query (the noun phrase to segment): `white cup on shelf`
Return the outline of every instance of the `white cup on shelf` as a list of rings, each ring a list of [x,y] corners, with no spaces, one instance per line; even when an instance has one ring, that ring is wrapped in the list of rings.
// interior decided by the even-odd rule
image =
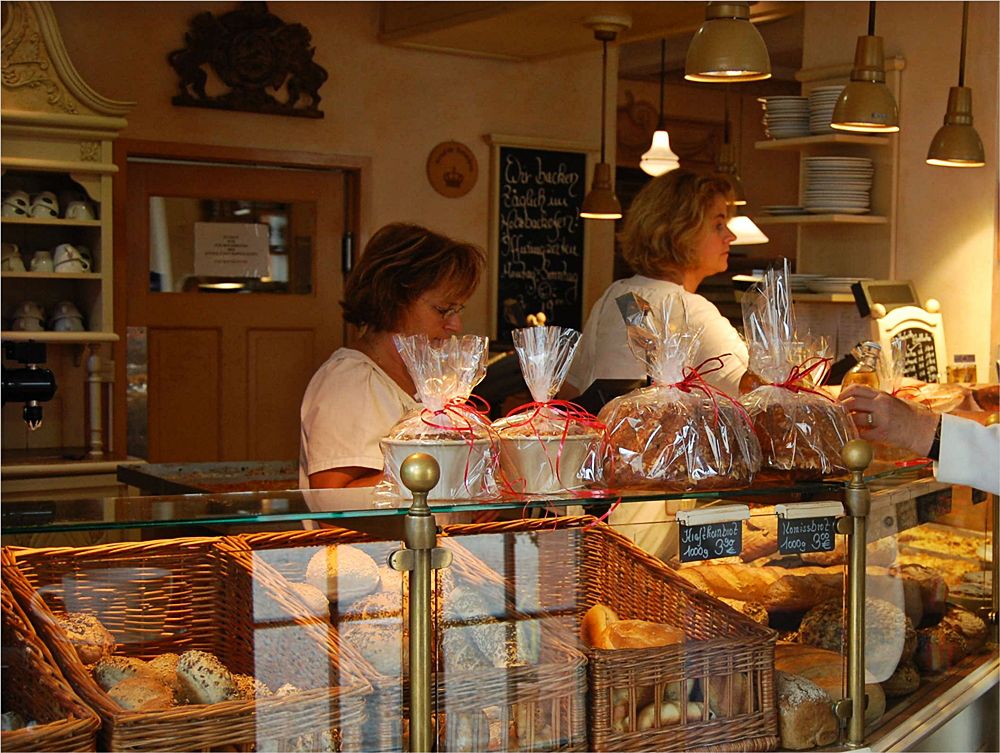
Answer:
[[[77,200],[68,202],[64,214],[65,219],[82,220],[94,220],[96,217],[93,205],[89,202],[80,200]]]
[[[53,259],[51,253],[47,250],[38,250],[33,255],[30,264],[30,271],[37,272],[49,273],[54,271]]]
[[[38,218],[57,218],[59,215],[59,204],[56,195],[50,191],[43,191],[33,197],[30,209],[30,216]]]
[[[0,261],[0,267],[3,271],[22,272],[26,271],[23,259],[20,254],[18,245],[13,243],[2,243],[2,261]]]
[[[0,213],[4,217],[25,217],[29,216],[30,206],[30,199],[26,192],[19,190],[13,191],[4,198],[0,209]]]
[[[90,261],[85,254],[76,247],[68,243],[64,243],[56,246],[54,250],[54,271],[58,273],[82,273],[90,270]]]

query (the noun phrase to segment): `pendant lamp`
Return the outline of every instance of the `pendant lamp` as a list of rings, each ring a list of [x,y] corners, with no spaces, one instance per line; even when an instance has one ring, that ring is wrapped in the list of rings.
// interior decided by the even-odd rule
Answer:
[[[729,180],[733,188],[734,197],[731,204],[735,206],[742,206],[747,204],[746,194],[736,166],[735,148],[730,142],[730,131],[728,101],[728,94],[724,100],[724,126],[723,143],[720,148],[716,171]]]
[[[727,224],[728,228],[736,237],[729,245],[751,245],[767,243],[769,239],[752,220],[751,218],[745,215],[738,214],[731,217]]]
[[[669,136],[665,128],[664,111],[665,68],[666,48],[666,39],[661,39],[659,119],[657,129],[654,133],[650,149],[641,156],[640,168],[649,175],[658,176],[680,167],[679,158],[671,149],[669,141]]]
[[[973,126],[971,89],[964,86],[964,78],[969,4],[967,0],[963,4],[963,12],[958,85],[950,88],[947,109],[944,119],[944,124],[933,137],[926,160],[928,164],[947,167],[981,167],[985,165],[985,155],[983,145],[979,135]]]
[[[610,164],[606,163],[606,125],[605,120],[607,77],[607,43],[615,40],[620,29],[627,28],[628,24],[619,19],[596,18],[586,20],[586,25],[593,29],[595,38],[602,43],[602,52],[601,138],[600,161],[595,165],[591,189],[583,200],[580,211],[580,217],[587,219],[608,220],[616,220],[622,217],[621,205],[613,189]]]
[[[762,36],[750,21],[749,2],[707,2],[705,21],[693,37],[687,52],[684,78],[693,81],[715,83],[732,83],[767,79],[771,77],[771,67],[768,52]]]
[[[885,83],[883,39],[875,34],[875,0],[871,0],[869,7],[868,35],[858,37],[854,62],[849,82],[838,98],[832,116],[831,127],[840,130],[856,132],[887,133],[899,131],[898,122],[899,118],[897,102]]]

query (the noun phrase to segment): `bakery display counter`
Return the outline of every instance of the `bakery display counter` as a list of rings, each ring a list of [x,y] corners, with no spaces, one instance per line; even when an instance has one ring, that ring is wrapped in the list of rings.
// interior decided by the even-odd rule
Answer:
[[[420,504],[386,507],[366,489],[202,494],[4,504],[0,514],[4,536],[108,529],[139,530],[147,537],[186,526],[287,522],[289,531],[167,539],[89,547],[4,548],[3,576],[75,692],[102,721],[99,749],[374,750],[686,750],[917,749],[963,723],[996,693],[994,500],[934,481],[924,468],[900,468],[853,479],[690,494],[553,495],[488,502],[456,500],[427,510]],[[582,503],[598,514],[656,502],[658,514],[616,529],[593,517],[564,514]],[[636,545],[646,529],[660,529],[664,546],[655,558]],[[985,722],[973,749],[997,744]],[[471,523],[471,515],[489,510],[501,520]],[[326,528],[301,530],[303,520],[319,520]],[[863,491],[866,515],[851,515]],[[855,518],[865,518],[860,540]]]

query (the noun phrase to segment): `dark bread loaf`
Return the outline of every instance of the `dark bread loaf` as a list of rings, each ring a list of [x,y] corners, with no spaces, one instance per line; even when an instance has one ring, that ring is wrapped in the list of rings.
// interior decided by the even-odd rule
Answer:
[[[843,697],[844,675],[844,665],[843,658],[839,653],[808,645],[793,643],[779,642],[775,649],[775,669],[790,674],[802,676],[824,689],[835,703]],[[883,716],[886,706],[886,695],[871,673],[866,672],[866,683],[865,690],[867,701],[865,716],[866,724],[874,723]]]
[[[776,693],[778,698],[779,726],[782,748],[790,750],[805,750],[834,743],[838,736],[838,723],[829,694],[816,684],[800,676],[776,671],[775,676]]]

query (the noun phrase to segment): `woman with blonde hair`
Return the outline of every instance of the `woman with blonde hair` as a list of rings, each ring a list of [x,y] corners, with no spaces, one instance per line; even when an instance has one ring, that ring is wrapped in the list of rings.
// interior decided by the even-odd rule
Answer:
[[[612,283],[593,307],[567,379],[570,394],[585,391],[595,379],[644,379],[646,367],[630,352],[624,323],[615,300],[620,296],[633,291],[655,307],[670,293],[682,294],[691,325],[702,328],[701,343],[695,362],[729,353],[722,369],[706,375],[707,382],[733,396],[738,396],[741,379],[747,371],[748,351],[738,332],[710,301],[695,292],[707,276],[726,271],[730,245],[735,236],[728,228],[732,187],[723,176],[702,175],[681,168],[652,179],[636,196],[626,216],[624,229],[620,236],[624,259],[638,274]]]

